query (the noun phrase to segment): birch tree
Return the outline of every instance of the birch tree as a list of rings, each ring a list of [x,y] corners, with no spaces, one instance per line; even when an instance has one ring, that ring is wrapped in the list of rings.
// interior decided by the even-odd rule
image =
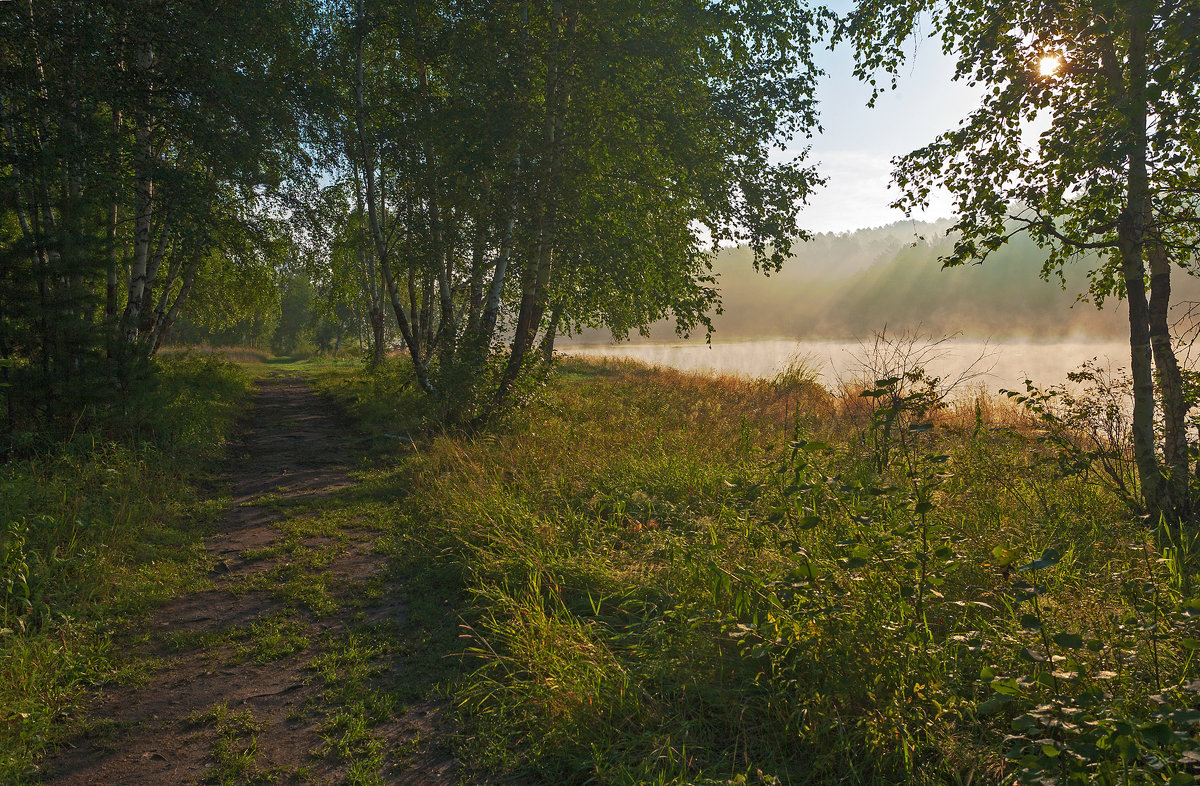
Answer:
[[[855,47],[859,77],[896,81],[905,57],[905,45],[925,22],[957,62],[956,78],[981,87],[981,104],[963,122],[928,145],[897,160],[894,178],[902,193],[897,205],[908,210],[924,206],[934,185],[947,188],[956,200],[958,242],[946,265],[983,260],[1015,233],[1026,233],[1047,253],[1043,274],[1051,277],[1086,251],[1097,252],[1102,263],[1090,270],[1090,294],[1098,305],[1113,296],[1127,301],[1134,406],[1132,444],[1146,510],[1175,519],[1191,516],[1185,398],[1169,317],[1172,273],[1193,271],[1197,245],[1200,156],[1200,81],[1200,46],[1194,32],[1200,9],[1193,1],[1153,0],[1042,3],[908,0],[863,0],[844,22],[842,33]],[[1024,143],[1029,130],[1041,123],[1044,129],[1033,144]]]
[[[683,331],[703,326],[717,302],[703,237],[715,241],[747,241],[761,267],[779,266],[797,236],[797,213],[818,176],[799,161],[775,161],[769,148],[816,124],[811,44],[826,17],[807,6],[764,0],[733,5],[695,0],[666,3],[560,0],[474,5],[469,12],[451,2],[412,7],[355,0],[332,10],[329,67],[354,133],[333,132],[349,170],[361,171],[366,222],[394,315],[420,388],[444,402],[449,418],[476,417],[509,404],[520,378],[552,347],[556,335],[584,325],[611,325],[620,334],[673,314]]]
[[[0,277],[6,307],[0,341],[23,406],[49,420],[74,414],[85,397],[98,402],[129,384],[133,367],[158,350],[195,291],[199,271],[236,238],[254,237],[253,227],[234,227],[235,218],[253,223],[275,211],[287,182],[304,175],[308,165],[299,140],[311,94],[303,83],[313,15],[309,3],[252,1],[218,14],[207,4],[185,0],[92,3],[79,0],[21,0],[0,5],[0,211],[5,229],[0,234],[6,276]]]

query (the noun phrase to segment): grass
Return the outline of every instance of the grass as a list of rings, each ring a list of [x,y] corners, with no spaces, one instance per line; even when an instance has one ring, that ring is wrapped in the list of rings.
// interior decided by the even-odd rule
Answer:
[[[296,715],[316,724],[324,742],[312,755],[336,762],[350,783],[376,784],[426,743],[416,736],[384,744],[411,705],[448,704],[458,730],[449,743],[467,772],[551,783],[671,784],[886,783],[1190,783],[1200,747],[1195,739],[1200,603],[1193,590],[1192,548],[1129,516],[1112,490],[1022,409],[985,398],[939,407],[918,377],[821,389],[800,364],[772,382],[688,375],[628,363],[564,361],[535,404],[482,431],[444,431],[398,363],[371,374],[341,363],[295,365],[354,414],[369,436],[354,485],[301,501],[270,494],[257,502],[280,514],[278,540],[241,557],[270,562],[234,589],[268,594],[276,610],[234,627],[168,638],[175,650],[204,649],[230,663],[306,662],[315,690]],[[165,362],[158,386],[122,428],[80,435],[54,454],[7,468],[0,505],[6,524],[3,633],[0,637],[0,782],[36,777],[35,759],[77,724],[79,702],[91,684],[144,677],[145,665],[119,658],[114,646],[159,600],[200,586],[205,527],[229,502],[198,493],[255,375],[269,370],[186,356]],[[210,783],[304,779],[306,770],[263,769],[257,760],[258,721],[216,705],[192,721],[214,733]],[[335,580],[328,568],[342,558],[360,567]],[[97,720],[94,734],[120,737]]]
[[[233,786],[237,784],[260,784],[288,782],[293,774],[287,768],[277,767],[264,768],[259,765],[258,735],[263,731],[263,726],[249,711],[235,712],[222,702],[201,713],[197,713],[188,720],[192,726],[209,728],[213,733],[211,764],[202,782]]]
[[[248,393],[251,378],[233,364],[210,357],[178,356],[162,360],[153,384],[129,402],[121,423],[99,423],[48,453],[0,468],[0,680],[0,782],[16,782],[37,774],[36,758],[56,745],[79,721],[77,713],[89,687],[109,680],[136,680],[140,667],[123,660],[112,639],[163,600],[200,584],[205,566],[201,537],[228,503],[206,485],[210,468],[224,455],[225,443]]]
[[[363,484],[401,500],[390,517],[390,549],[438,578],[454,618],[433,623],[435,649],[463,653],[464,664],[431,680],[459,708],[458,756],[487,772],[532,775],[551,783],[993,783],[1057,778],[1060,782],[1191,783],[1193,646],[1200,638],[1184,549],[1164,550],[1152,527],[1132,518],[1092,473],[1065,467],[1022,410],[984,399],[949,408],[930,407],[912,390],[855,385],[830,394],[800,373],[772,382],[694,376],[623,363],[565,361],[540,403],[487,432],[466,434],[432,431],[402,370],[321,372],[318,385],[341,400],[376,437],[377,460]],[[467,638],[456,648],[450,638],[457,623]]]

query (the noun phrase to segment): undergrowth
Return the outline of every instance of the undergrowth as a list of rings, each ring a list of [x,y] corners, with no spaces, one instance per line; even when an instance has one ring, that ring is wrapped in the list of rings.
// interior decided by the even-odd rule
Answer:
[[[372,376],[346,371],[326,373],[319,384],[345,401],[393,452],[389,472],[405,503],[394,524],[398,546],[414,558],[453,566],[472,602],[461,617],[470,667],[446,689],[460,712],[459,756],[490,772],[534,773],[547,783],[1190,783],[1196,764],[1198,601],[1191,595],[1187,544],[1170,544],[1149,523],[1131,518],[1118,495],[1062,447],[1066,428],[1048,429],[1044,415],[981,396],[952,405],[919,368],[827,392],[801,372],[772,382],[692,376],[628,364],[567,361],[541,401],[500,426],[481,432],[423,432],[419,398],[398,369]]]
[[[202,535],[227,502],[200,491],[213,466],[224,454],[225,442],[251,388],[249,373],[226,361],[182,354],[158,363],[151,383],[129,400],[121,416],[100,420],[53,449],[0,466],[0,782],[9,783],[36,776],[38,756],[56,745],[72,726],[87,687],[113,679],[135,679],[136,666],[122,661],[111,636],[161,601],[197,584],[204,566]]]

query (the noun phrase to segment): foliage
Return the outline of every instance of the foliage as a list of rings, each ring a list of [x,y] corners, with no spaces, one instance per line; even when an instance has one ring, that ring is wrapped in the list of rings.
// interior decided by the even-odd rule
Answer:
[[[0,44],[0,358],[9,374],[5,434],[19,428],[18,418],[60,427],[88,404],[111,404],[116,393],[142,381],[146,358],[156,353],[197,287],[231,289],[271,267],[286,241],[278,210],[284,191],[308,177],[299,135],[307,112],[308,91],[301,88],[313,13],[309,3],[242,2],[233,13],[213,13],[204,3],[127,1],[97,4],[64,0],[6,4]],[[211,294],[210,307],[247,303],[242,291]],[[256,306],[273,295],[260,285],[249,301]],[[235,309],[224,308],[217,319],[231,317]]]
[[[709,314],[718,304],[706,242],[745,241],[758,267],[777,270],[797,235],[796,212],[819,178],[798,160],[778,162],[768,151],[797,131],[815,127],[813,39],[826,25],[827,13],[804,5],[758,0],[735,9],[711,2],[532,2],[478,6],[465,15],[451,2],[413,9],[359,0],[330,6],[324,21],[325,80],[337,104],[322,151],[340,178],[329,190],[335,226],[325,257],[337,291],[352,277],[372,315],[386,301],[421,388],[439,398],[450,420],[472,421],[512,402],[522,375],[552,353],[556,335],[602,324],[620,336],[672,315],[682,332],[710,327]],[[346,265],[350,247],[362,256]]]
[[[1047,460],[1056,462],[1058,472],[1064,476],[1079,476],[1104,485],[1131,510],[1138,509],[1137,484],[1133,461],[1129,415],[1132,407],[1129,394],[1130,382],[1126,373],[1107,371],[1093,359],[1068,376],[1067,382],[1042,390],[1026,379],[1024,392],[1002,391],[1006,396],[1020,404],[1036,416],[1045,430],[1039,439],[1055,451]]]
[[[1021,232],[1044,250],[1043,277],[1062,276],[1062,268],[1088,252],[1090,295],[1098,304],[1110,297],[1123,297],[1128,305],[1133,399],[1132,446],[1141,495],[1148,511],[1181,520],[1191,516],[1186,414],[1189,409],[1169,318],[1172,270],[1193,266],[1200,232],[1196,204],[1200,136],[1195,133],[1200,115],[1194,6],[1177,2],[1017,3],[862,0],[843,21],[839,36],[854,45],[857,75],[875,85],[881,74],[894,86],[906,56],[905,42],[928,25],[957,63],[956,78],[981,86],[980,104],[960,125],[897,161],[893,179],[902,192],[895,205],[910,210],[926,205],[932,187],[945,187],[956,199],[955,247],[944,259],[948,266],[983,260]],[[1162,432],[1155,434],[1156,412],[1161,414]]]

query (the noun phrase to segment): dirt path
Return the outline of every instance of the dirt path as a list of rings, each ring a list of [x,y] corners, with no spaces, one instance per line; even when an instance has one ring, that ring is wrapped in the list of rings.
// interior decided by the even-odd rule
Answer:
[[[232,465],[233,505],[220,532],[205,543],[213,566],[209,588],[175,600],[152,616],[146,641],[136,646],[155,664],[137,684],[111,687],[98,699],[89,728],[46,767],[49,782],[60,784],[292,783],[448,783],[457,778],[455,763],[438,742],[444,737],[437,705],[403,693],[404,663],[393,643],[403,637],[409,611],[378,543],[381,530],[353,504],[357,484],[348,474],[355,455],[352,429],[298,377],[278,376],[264,379]]]

